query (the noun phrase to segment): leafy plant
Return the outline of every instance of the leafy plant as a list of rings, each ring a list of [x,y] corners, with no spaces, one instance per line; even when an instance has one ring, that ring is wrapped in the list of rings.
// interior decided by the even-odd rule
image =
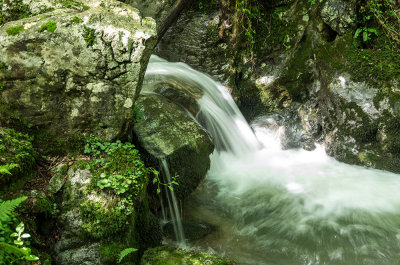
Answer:
[[[377,36],[378,36],[378,32],[375,30],[377,29],[364,27],[362,28],[357,28],[356,32],[355,33],[353,38],[356,39],[360,36],[362,36],[363,43],[368,41],[373,37],[371,37],[373,34]]]
[[[165,186],[169,188],[172,192],[173,190],[173,185],[179,185],[177,181],[176,181],[178,177],[177,175],[171,177],[172,179],[173,180],[169,183],[164,183],[160,180],[159,176],[159,172],[156,170],[152,168],[149,168],[149,169],[153,174],[154,176],[153,180],[153,184],[157,184],[157,194],[160,194],[161,190],[161,186]]]
[[[24,233],[24,225],[22,222],[16,227],[15,231],[9,235],[10,230],[9,226],[10,220],[15,219],[15,215],[13,212],[17,206],[27,199],[27,197],[21,197],[11,200],[5,201],[0,203],[0,259],[0,264],[13,264],[22,260],[33,261],[39,260],[39,258],[31,253],[31,249],[28,247],[29,243],[24,241],[26,239],[31,237],[29,233]]]
[[[256,25],[261,21],[264,14],[260,9],[260,5],[257,0],[236,0],[236,10],[238,10],[238,16],[239,16],[244,33],[245,38],[249,47],[249,50],[252,56],[254,52],[254,46],[256,42],[255,40],[257,32],[256,31]]]
[[[25,195],[24,197],[20,197],[12,200],[5,201],[1,203],[0,204],[0,224],[5,221],[20,204],[28,198]],[[0,166],[0,168],[2,167],[4,166]]]
[[[117,208],[123,210],[126,215],[130,215],[133,211],[134,202],[137,197],[147,182],[150,169],[145,167],[138,151],[132,143],[122,143],[120,140],[113,143],[103,141],[98,138],[93,137],[89,138],[85,147],[84,152],[92,156],[92,160],[89,166],[94,175],[96,176],[94,180],[97,187],[101,189],[110,190],[121,196]],[[155,170],[151,169],[151,172],[156,172]]]
[[[358,36],[362,31],[363,41],[367,40],[368,41],[372,34],[377,35],[377,31],[370,31],[373,29],[372,24],[374,24],[374,28],[380,26],[383,32],[385,32],[388,38],[398,47],[400,47],[400,4],[394,0],[363,0],[359,6],[358,19],[357,21],[359,26],[356,32],[359,31]]]
[[[118,254],[117,258],[118,260],[117,262],[119,263],[129,254],[137,251],[139,249],[133,248],[127,248],[123,250]]]

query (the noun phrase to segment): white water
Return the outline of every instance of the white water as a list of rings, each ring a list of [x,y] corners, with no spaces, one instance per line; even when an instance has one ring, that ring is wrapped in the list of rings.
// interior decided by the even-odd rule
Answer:
[[[185,239],[184,232],[179,209],[178,204],[174,190],[169,190],[168,186],[164,186],[164,192],[167,199],[169,212],[175,236],[176,241],[178,246],[182,248],[186,248],[187,247]],[[161,165],[164,177],[166,177],[167,183],[171,183],[172,181],[168,165],[166,159],[161,159]],[[162,205],[162,210],[164,219],[166,219],[166,216],[163,204],[163,201],[161,201]]]
[[[218,226],[220,231],[194,243],[197,248],[232,257],[241,264],[270,264],[295,265],[300,264],[359,265],[363,264],[380,265],[395,265],[400,263],[400,176],[392,173],[343,164],[327,156],[321,146],[311,152],[303,150],[281,150],[277,132],[263,126],[262,119],[252,124],[255,135],[245,121],[225,88],[204,74],[200,73],[181,63],[169,63],[153,56],[146,74],[157,75],[159,80],[171,78],[177,81],[196,86],[204,92],[204,96],[199,101],[203,123],[216,140],[217,149],[211,156],[211,166],[205,184],[197,193],[187,210],[189,215]]]

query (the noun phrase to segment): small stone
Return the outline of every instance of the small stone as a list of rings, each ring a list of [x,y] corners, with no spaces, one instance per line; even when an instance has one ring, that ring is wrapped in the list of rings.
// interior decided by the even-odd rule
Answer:
[[[55,173],[51,179],[48,186],[48,191],[53,194],[57,193],[62,187],[64,185],[65,181],[63,175],[67,172],[68,168],[67,164],[62,163],[52,170]]]

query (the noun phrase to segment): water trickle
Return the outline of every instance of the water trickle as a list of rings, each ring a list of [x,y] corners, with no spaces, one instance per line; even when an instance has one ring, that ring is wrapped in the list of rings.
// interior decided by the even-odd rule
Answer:
[[[164,186],[164,192],[167,199],[169,212],[171,219],[176,240],[179,247],[183,248],[187,247],[185,239],[184,232],[181,219],[181,212],[179,211],[178,202],[176,198],[175,193],[173,189],[169,189],[168,186]],[[160,162],[162,168],[162,172],[166,179],[167,183],[171,183],[172,180],[169,169],[168,164],[164,157]],[[164,208],[162,210],[164,219],[166,219],[166,216]]]
[[[241,264],[296,265],[302,264],[317,265],[393,265],[400,264],[400,176],[388,172],[344,164],[329,157],[320,145],[315,151],[295,150],[281,150],[278,136],[278,132],[271,128],[265,127],[265,122],[255,122],[249,127],[227,91],[221,84],[181,63],[170,63],[152,56],[146,78],[157,79],[161,82],[169,79],[196,87],[203,91],[203,97],[198,100],[201,111],[197,117],[215,139],[216,150],[211,156],[211,166],[204,185],[198,190],[186,209],[186,214],[218,226],[220,231],[195,242],[194,246],[206,251],[212,249],[215,253],[232,257]]]

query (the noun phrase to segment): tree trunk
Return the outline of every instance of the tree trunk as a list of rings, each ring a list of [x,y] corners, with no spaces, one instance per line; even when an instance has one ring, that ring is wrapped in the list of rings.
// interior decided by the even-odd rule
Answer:
[[[169,28],[178,18],[183,9],[193,0],[177,0],[167,17],[165,18],[157,28],[158,37],[157,44],[162,39],[166,32]]]

